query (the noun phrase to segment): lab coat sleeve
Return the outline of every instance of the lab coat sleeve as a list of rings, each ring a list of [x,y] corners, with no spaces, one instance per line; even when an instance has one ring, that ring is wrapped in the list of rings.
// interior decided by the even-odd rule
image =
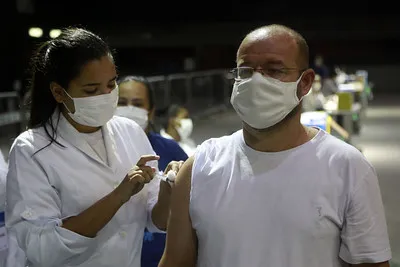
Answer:
[[[12,231],[7,233],[8,237],[8,242],[9,248],[7,257],[5,265],[5,267],[23,267],[27,266],[26,261],[25,253],[24,252],[18,245],[18,243],[15,235]]]
[[[4,211],[5,200],[6,182],[7,170],[7,166],[0,166],[0,212]],[[1,154],[1,150],[0,152]]]
[[[152,211],[154,207],[158,200],[158,196],[160,185],[160,180],[159,178],[155,178],[147,185],[148,189],[147,212],[147,224],[146,226],[149,232],[164,233],[166,233],[165,232],[157,228],[153,222],[152,217]]]
[[[155,177],[150,183],[146,185],[147,190],[148,194],[147,203],[147,221],[146,226],[149,232],[154,232],[165,233],[156,227],[153,222],[152,217],[152,211],[154,207],[158,200],[158,196],[160,188],[160,182],[161,182],[159,178]],[[156,154],[153,149],[147,136],[143,130],[137,127],[137,132],[140,136],[142,140],[142,144],[144,145],[143,150],[143,154],[152,154],[152,155]],[[157,173],[159,170],[157,161],[153,161],[148,163],[148,165],[156,169]]]
[[[66,264],[77,265],[86,260],[79,255],[93,247],[93,243],[95,239],[85,237],[61,227],[62,222],[60,209],[62,204],[57,191],[52,185],[44,169],[34,154],[34,149],[32,145],[32,141],[19,137],[14,143],[10,153],[9,166],[9,171],[7,177],[7,182],[6,195],[7,199],[6,206],[6,225],[9,230],[14,232],[19,245],[25,253],[28,260],[35,266],[49,267],[52,266],[62,266]]]
[[[351,264],[374,263],[384,262],[391,259],[391,253],[383,204],[377,177],[372,167],[364,177],[360,177],[360,181],[354,191],[350,193],[350,197],[345,216],[344,223],[341,234],[341,238],[340,257],[345,261]]]

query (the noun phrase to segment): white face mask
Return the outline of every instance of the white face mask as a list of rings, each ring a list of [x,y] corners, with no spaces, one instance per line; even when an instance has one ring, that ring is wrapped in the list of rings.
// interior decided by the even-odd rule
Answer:
[[[116,110],[115,115],[125,117],[134,121],[143,129],[147,129],[146,128],[148,124],[148,112],[146,109],[140,108],[133,106],[118,106]]]
[[[72,98],[66,91],[66,93],[73,101],[75,109],[75,113],[71,113],[67,106],[64,104],[69,113],[68,114],[74,121],[82,125],[93,127],[99,127],[105,125],[113,116],[117,106],[119,93],[118,86],[108,94],[104,94],[90,97]]]
[[[256,71],[251,78],[242,80],[235,81],[231,98],[231,103],[239,116],[245,123],[256,129],[264,129],[272,126],[283,120],[299,103],[300,101],[297,96],[297,86],[301,78],[301,77],[295,82],[283,82],[270,77],[266,77]]]
[[[191,134],[193,129],[193,123],[191,119],[189,118],[185,118],[187,119],[181,119],[180,122],[180,127],[177,127],[176,129],[179,135],[182,140],[188,139]]]

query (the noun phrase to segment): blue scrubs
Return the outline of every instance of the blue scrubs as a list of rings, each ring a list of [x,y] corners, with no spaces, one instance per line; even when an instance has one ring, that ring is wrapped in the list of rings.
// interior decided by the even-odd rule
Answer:
[[[156,133],[149,133],[148,136],[150,142],[156,154],[160,156],[158,163],[159,168],[161,171],[165,170],[168,164],[172,161],[185,161],[188,157],[187,155],[175,140],[165,138],[160,135]],[[166,234],[158,233],[149,233],[146,228],[144,235],[144,238],[141,259],[141,267],[157,267],[160,260],[162,256],[164,250],[166,238]]]

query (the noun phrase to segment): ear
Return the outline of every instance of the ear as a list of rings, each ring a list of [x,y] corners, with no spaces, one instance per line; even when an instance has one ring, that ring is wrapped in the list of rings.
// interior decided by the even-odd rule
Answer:
[[[297,95],[299,99],[300,99],[306,95],[307,95],[311,88],[315,77],[315,73],[314,70],[310,69],[306,69],[308,70],[304,71],[301,79],[298,85]]]
[[[67,95],[62,86],[54,82],[51,82],[50,85],[50,89],[55,100],[59,103],[64,103],[68,108],[71,112],[75,112],[73,101]]]
[[[62,103],[66,100],[65,98],[65,94],[63,88],[58,84],[54,82],[51,82],[50,85],[50,89],[54,98],[58,103]]]

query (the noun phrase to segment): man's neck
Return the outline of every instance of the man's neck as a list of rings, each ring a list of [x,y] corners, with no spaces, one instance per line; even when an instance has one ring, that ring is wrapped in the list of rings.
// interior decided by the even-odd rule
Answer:
[[[304,126],[300,123],[300,114],[295,114],[292,118],[288,119],[272,128],[262,131],[258,131],[250,128],[248,125],[244,125],[243,130],[244,139],[247,145],[253,149],[258,151],[265,152],[278,152],[283,151],[294,148],[303,144],[309,141],[317,134],[318,130],[313,128],[309,128]]]

